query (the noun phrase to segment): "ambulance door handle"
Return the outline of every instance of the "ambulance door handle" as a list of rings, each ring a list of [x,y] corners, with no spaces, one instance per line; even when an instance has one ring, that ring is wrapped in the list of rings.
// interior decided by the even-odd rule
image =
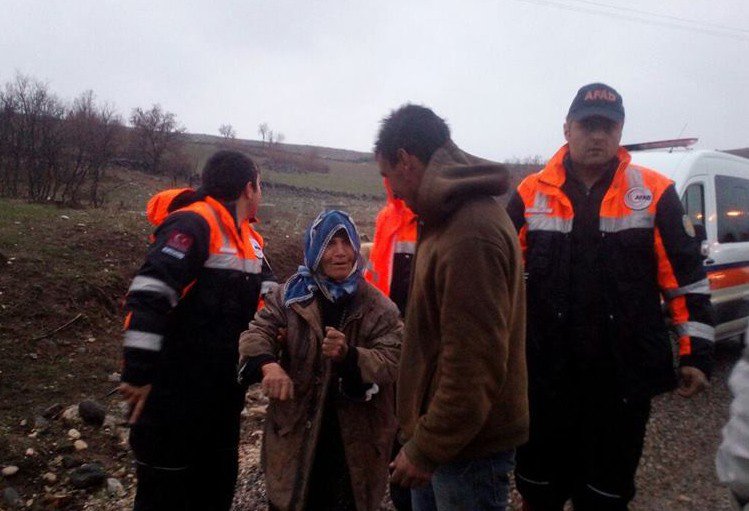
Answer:
[[[707,265],[711,265],[715,263],[715,260],[711,258],[708,258],[704,260],[704,264]]]

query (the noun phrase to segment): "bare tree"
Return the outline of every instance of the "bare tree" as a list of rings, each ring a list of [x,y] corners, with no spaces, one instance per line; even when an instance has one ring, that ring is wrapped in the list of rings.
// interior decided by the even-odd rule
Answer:
[[[522,161],[522,163],[526,165],[535,165],[533,166],[543,165],[545,161],[544,157],[538,154],[535,155],[526,157]]]
[[[227,139],[236,139],[236,132],[231,124],[222,124],[218,130],[220,135]]]
[[[156,174],[161,173],[166,160],[178,152],[186,128],[178,126],[175,113],[164,111],[159,104],[154,104],[150,110],[143,110],[139,108],[133,109],[130,118],[130,122],[132,126],[131,149],[134,157],[140,160],[147,170]]]
[[[276,138],[275,142],[278,144],[282,144],[285,140],[285,135],[282,133],[278,133],[277,135],[276,133]]]
[[[65,112],[65,105],[51,92],[46,84],[18,73],[11,82],[7,83],[0,97],[2,108],[2,127],[0,131],[0,189],[3,195],[18,196],[23,192],[30,200],[43,200],[49,195],[53,181],[53,177],[60,165],[63,154],[61,135],[62,120]]]
[[[15,163],[18,153],[18,140],[17,126],[19,123],[19,115],[18,111],[17,100],[10,84],[6,84],[5,89],[0,92],[0,195],[5,196],[15,196],[17,193],[17,177],[14,175]]]
[[[121,125],[119,118],[111,107],[96,106],[94,93],[88,90],[69,105],[51,93],[47,85],[24,75],[19,74],[0,90],[0,194],[17,197],[24,196],[31,200],[51,200],[78,204],[87,186],[90,203],[95,206],[100,204],[98,185],[104,170],[115,153]]]
[[[80,203],[80,193],[85,182],[89,182],[89,200],[94,207],[100,205],[101,201],[98,191],[100,180],[109,161],[115,154],[119,144],[121,121],[110,106],[106,105],[100,107],[96,105],[93,91],[88,90],[75,99],[66,117],[65,128],[67,135],[66,145],[69,158],[64,173],[58,181],[56,188],[62,186],[60,197],[64,202],[75,204]]]
[[[170,158],[165,165],[165,174],[171,178],[172,184],[173,186],[177,186],[178,181],[181,180],[188,181],[192,186],[192,180],[195,173],[195,165],[191,157],[184,151],[184,147],[180,147]]]
[[[265,142],[266,140],[266,136],[268,135],[269,131],[269,127],[267,122],[262,122],[258,127],[258,132],[261,136],[262,137],[262,141]]]

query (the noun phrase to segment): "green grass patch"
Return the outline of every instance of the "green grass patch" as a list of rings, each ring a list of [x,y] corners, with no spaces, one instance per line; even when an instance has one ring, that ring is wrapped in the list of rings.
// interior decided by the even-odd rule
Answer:
[[[264,174],[264,180],[271,182],[294,186],[298,188],[307,189],[323,192],[375,195],[384,195],[381,179],[378,174],[369,178],[366,174],[350,174],[346,175],[330,173],[326,174],[314,173],[283,173],[267,170]]]

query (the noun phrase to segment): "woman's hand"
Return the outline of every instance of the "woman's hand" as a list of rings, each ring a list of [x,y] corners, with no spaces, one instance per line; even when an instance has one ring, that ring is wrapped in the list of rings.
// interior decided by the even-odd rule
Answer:
[[[294,386],[291,379],[283,368],[278,363],[272,362],[262,366],[261,370],[263,375],[261,386],[263,391],[268,398],[283,401],[294,398]]]
[[[345,334],[332,327],[326,327],[325,332],[325,337],[322,342],[322,350],[323,356],[327,357],[336,362],[340,362],[344,360],[348,351],[348,343],[347,345]]]

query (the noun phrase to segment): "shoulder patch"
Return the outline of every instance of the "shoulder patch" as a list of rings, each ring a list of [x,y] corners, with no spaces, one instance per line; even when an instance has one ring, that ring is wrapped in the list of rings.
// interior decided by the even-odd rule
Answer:
[[[171,232],[166,244],[160,251],[181,260],[186,254],[194,242],[194,239],[192,235],[176,230]]]

